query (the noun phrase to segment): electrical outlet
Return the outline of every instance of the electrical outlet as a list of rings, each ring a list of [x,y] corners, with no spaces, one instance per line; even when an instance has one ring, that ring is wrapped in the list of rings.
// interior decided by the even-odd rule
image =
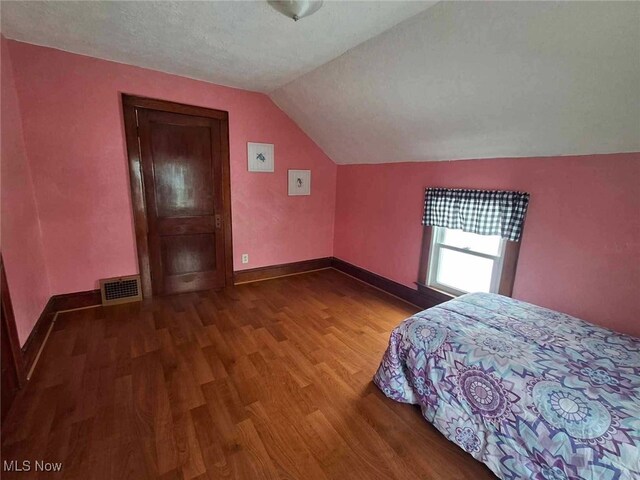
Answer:
[[[249,262],[249,255],[247,254],[242,254],[241,260],[243,264],[248,264]]]

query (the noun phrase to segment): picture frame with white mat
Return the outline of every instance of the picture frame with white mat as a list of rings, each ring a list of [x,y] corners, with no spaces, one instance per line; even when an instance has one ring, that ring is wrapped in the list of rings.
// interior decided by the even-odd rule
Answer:
[[[311,181],[311,170],[296,170],[290,169],[288,172],[288,196],[309,196],[311,191],[310,189]]]

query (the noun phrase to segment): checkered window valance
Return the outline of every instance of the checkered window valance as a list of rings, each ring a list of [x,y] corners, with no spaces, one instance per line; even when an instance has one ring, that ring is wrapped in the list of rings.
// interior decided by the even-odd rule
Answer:
[[[525,216],[529,200],[529,194],[524,192],[508,191],[452,189],[440,188],[427,188],[425,195],[425,206],[422,225],[444,227],[484,235],[499,235],[507,240],[520,241]]]

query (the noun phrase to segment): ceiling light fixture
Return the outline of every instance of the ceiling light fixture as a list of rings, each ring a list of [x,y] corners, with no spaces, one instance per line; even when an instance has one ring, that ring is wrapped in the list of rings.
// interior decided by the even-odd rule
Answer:
[[[268,0],[268,3],[276,10],[286,16],[296,21],[311,15],[320,9],[323,3],[323,0]]]

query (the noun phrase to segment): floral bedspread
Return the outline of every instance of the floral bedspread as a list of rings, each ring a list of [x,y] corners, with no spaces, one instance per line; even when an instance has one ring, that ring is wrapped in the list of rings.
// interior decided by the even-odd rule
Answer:
[[[472,293],[421,312],[402,322],[391,334],[389,345],[374,379],[377,386],[392,400],[421,405],[423,416],[450,440],[487,465],[499,477],[505,479],[525,478],[552,480],[577,479],[640,479],[640,339],[616,333],[567,315],[495,294]]]

